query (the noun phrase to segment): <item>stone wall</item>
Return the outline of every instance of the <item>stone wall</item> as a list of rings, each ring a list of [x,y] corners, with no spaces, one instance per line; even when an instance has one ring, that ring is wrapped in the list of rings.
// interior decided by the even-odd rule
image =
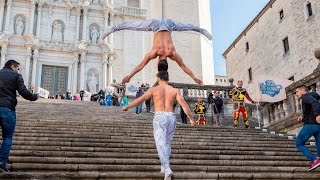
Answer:
[[[286,79],[293,77],[295,81],[299,80],[308,75],[314,70],[319,61],[314,57],[313,53],[318,44],[320,37],[319,33],[320,27],[320,2],[316,0],[294,0],[290,1],[272,0],[268,4],[248,27],[228,49],[224,54],[226,58],[227,68],[227,74],[228,78],[240,79],[244,79],[244,87],[250,88],[253,82],[249,80],[248,69],[252,67],[252,76],[263,74],[281,77]],[[285,54],[282,40],[288,36],[290,50]],[[306,6],[309,1],[312,5],[313,15],[309,17],[307,15],[307,8]],[[281,21],[279,12],[283,10],[284,15]],[[249,42],[249,49],[246,51],[246,43]]]

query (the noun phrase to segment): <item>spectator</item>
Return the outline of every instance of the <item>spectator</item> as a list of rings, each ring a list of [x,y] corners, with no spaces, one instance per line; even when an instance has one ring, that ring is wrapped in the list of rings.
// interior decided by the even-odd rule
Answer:
[[[205,105],[205,104],[199,96],[198,100],[198,104],[197,102],[194,109],[194,111],[198,116],[197,125],[206,125],[206,120],[205,116],[206,110],[207,109]]]
[[[79,92],[80,94],[80,98],[82,102],[83,100],[83,96],[84,98],[85,91],[83,89]]]
[[[115,93],[113,93],[112,98],[112,105],[115,106],[119,106],[119,103],[118,98]]]
[[[144,93],[140,87],[138,91],[137,91],[135,99],[137,99],[143,95]],[[142,103],[137,106],[136,107],[136,114],[141,114],[142,112]]]
[[[150,98],[145,101],[146,107],[146,112],[150,113],[151,107],[151,98]]]
[[[180,116],[182,120],[183,125],[184,124],[188,124],[187,120],[187,116],[184,111],[182,107],[180,105]]]
[[[220,95],[219,91],[214,91],[213,105],[212,103],[214,114],[214,118],[216,122],[216,125],[222,126],[223,124],[223,101],[221,97],[218,96]]]
[[[2,131],[2,143],[0,151],[0,170],[3,172],[9,172],[6,166],[11,148],[12,144],[12,139],[14,131],[16,124],[16,115],[15,108],[17,104],[16,91],[18,91],[21,96],[25,99],[32,101],[36,101],[39,97],[37,95],[33,94],[28,90],[24,84],[24,81],[21,74],[19,74],[20,64],[14,60],[10,60],[6,62],[4,67],[0,71],[0,123]]]
[[[146,112],[150,113],[151,107],[151,98],[147,99],[145,102],[146,108]],[[146,92],[149,88],[149,87],[145,85],[146,89]]]
[[[71,93],[69,89],[66,93],[66,99],[69,100],[71,99]]]
[[[315,138],[317,150],[318,155],[320,155],[320,105],[319,101],[320,97],[317,93],[313,92],[308,92],[308,88],[303,85],[298,87],[297,86],[295,93],[299,100],[301,98],[303,117],[299,115],[294,115],[294,119],[299,122],[303,122],[304,124],[297,137],[295,144],[298,150],[306,156],[310,161],[309,171],[313,170],[320,166],[320,159],[313,154],[306,146],[305,148],[305,144],[312,136]]]

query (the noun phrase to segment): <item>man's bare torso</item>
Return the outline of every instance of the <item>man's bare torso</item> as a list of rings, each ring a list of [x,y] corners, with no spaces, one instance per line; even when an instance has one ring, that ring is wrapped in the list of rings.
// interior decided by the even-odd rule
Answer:
[[[157,86],[150,89],[152,91],[152,95],[154,103],[154,111],[157,112],[173,112],[173,108],[174,102],[176,98],[178,90],[166,84],[161,84]]]
[[[159,56],[159,59],[166,59],[168,56],[169,58],[174,55],[175,49],[174,45],[173,44],[171,36],[171,32],[165,31],[159,31],[161,32],[157,32],[154,36],[154,40],[153,43],[152,52],[156,54],[156,56]]]

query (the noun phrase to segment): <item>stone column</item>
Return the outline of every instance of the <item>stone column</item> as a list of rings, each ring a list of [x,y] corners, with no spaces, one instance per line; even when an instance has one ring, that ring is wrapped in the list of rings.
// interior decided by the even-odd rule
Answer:
[[[110,58],[109,56],[108,69],[108,85],[112,84],[113,82],[113,75],[112,77],[113,69],[113,62],[114,58],[112,55]]]
[[[41,24],[42,10],[42,4],[39,4],[38,8],[38,12],[37,23],[36,36],[40,36],[40,30]]]
[[[25,68],[24,77],[24,81],[26,86],[29,87],[29,80],[30,64],[30,60],[32,53],[32,51],[30,47],[27,48],[26,57]]]
[[[300,113],[301,112],[301,108],[300,101],[297,96],[294,96],[295,100],[295,109],[297,113]]]
[[[269,113],[269,109],[268,111],[269,107],[267,105],[263,107],[262,110],[262,117],[264,126],[268,125],[270,122]]]
[[[10,29],[10,20],[11,14],[12,0],[8,0],[7,3],[7,9],[6,16],[5,27],[5,31],[9,31]]]
[[[36,84],[36,74],[37,70],[36,72],[37,67],[38,57],[39,57],[38,53],[38,49],[35,49],[34,52],[33,56],[33,60],[32,75],[32,79],[31,83],[36,86],[40,86]]]
[[[47,37],[49,41],[51,38],[51,33],[52,21],[51,23],[52,19],[51,21],[52,15],[52,7],[49,7],[48,17],[47,32]]]
[[[81,55],[81,59],[80,62],[81,60],[80,71],[80,90],[83,90],[81,89],[85,90],[84,81],[85,81],[84,77],[85,73],[85,66],[86,58],[86,54],[84,51]]]
[[[72,80],[71,82],[71,80],[73,71],[72,65],[73,67],[72,63],[70,66],[69,64],[68,71],[68,84],[67,88],[68,86],[68,91],[72,90],[71,89]]]
[[[275,117],[273,105],[269,105],[268,107],[270,118],[270,122],[269,120],[270,123],[275,121]]]
[[[3,45],[1,49],[1,61],[0,68],[2,69],[4,67],[6,60],[7,49],[7,45]]]
[[[29,34],[33,34],[34,21],[35,9],[35,2],[32,0],[31,3],[30,15],[29,30]]]
[[[76,21],[76,40],[79,40],[80,30],[80,18],[81,12],[80,14],[81,10],[82,9],[77,8],[76,11],[77,20]]]
[[[283,106],[283,101],[281,102],[279,102],[279,107],[278,105],[279,109],[279,112],[280,120],[284,118],[285,116],[285,112]]]
[[[110,16],[110,26],[113,27],[114,23],[114,13],[111,13]],[[108,40],[109,40],[109,44],[112,45],[113,45],[113,43],[114,37],[112,32],[108,37],[109,37]]]
[[[83,25],[82,36],[82,40],[87,40],[87,21],[88,9],[86,8],[84,9],[83,10]]]
[[[78,75],[77,77],[78,73],[78,67],[79,59],[78,54],[75,54],[75,56],[73,66],[73,88],[72,92],[73,94],[77,93]]]
[[[2,27],[3,22],[4,12],[5,0],[0,0],[0,33],[2,30],[3,25]]]
[[[105,27],[104,25],[104,30],[102,34],[101,35],[107,30],[109,26],[108,26],[109,12],[110,11],[108,11],[104,13],[104,23]],[[108,39],[110,37],[105,38],[103,42],[108,43]]]
[[[68,40],[66,41],[70,40],[69,36],[70,32],[69,34],[70,30],[70,27],[69,29],[70,25],[70,17],[71,13],[69,8],[66,16],[67,16],[66,20],[67,19],[65,27],[65,31],[64,40]]]
[[[289,112],[288,104],[288,100],[286,99],[284,100],[283,101],[283,105],[284,115],[285,117],[288,116]]]
[[[108,61],[107,57],[105,57],[103,58],[102,67],[103,71],[102,76],[102,89],[106,89],[107,85],[107,77],[108,65]]]
[[[276,122],[280,120],[280,116],[279,105],[280,104],[276,103],[272,106],[274,106],[275,122]]]

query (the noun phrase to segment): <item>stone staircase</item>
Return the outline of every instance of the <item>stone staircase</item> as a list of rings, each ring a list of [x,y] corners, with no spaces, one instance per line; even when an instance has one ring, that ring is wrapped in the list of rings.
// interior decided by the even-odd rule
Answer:
[[[0,174],[0,179],[163,179],[164,174],[160,174],[160,164],[153,139],[152,114],[135,115],[133,110],[123,113],[119,107],[102,107],[93,102],[82,102],[58,100],[41,100],[34,102],[20,100],[17,109],[17,123],[12,150],[10,155],[9,162],[11,173],[7,174]],[[171,166],[174,173],[173,179],[320,179],[319,169],[312,172],[307,172],[308,162],[296,149],[293,140],[289,140],[287,135],[272,134],[261,130],[211,126],[203,127],[194,127],[178,124],[172,145]]]

